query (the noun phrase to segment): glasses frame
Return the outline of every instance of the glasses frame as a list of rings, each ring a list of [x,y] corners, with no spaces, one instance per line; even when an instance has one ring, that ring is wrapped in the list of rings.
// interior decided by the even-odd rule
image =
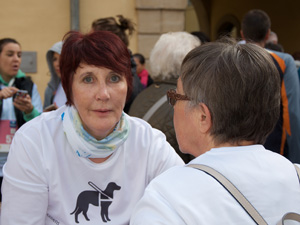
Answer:
[[[177,101],[180,100],[185,100],[189,101],[191,100],[188,96],[184,95],[183,95],[176,93],[176,90],[175,89],[171,89],[167,91],[167,97],[169,104],[173,107],[174,107]]]

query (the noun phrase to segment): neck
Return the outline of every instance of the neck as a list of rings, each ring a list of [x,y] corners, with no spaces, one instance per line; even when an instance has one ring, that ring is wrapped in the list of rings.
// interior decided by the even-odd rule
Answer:
[[[8,86],[10,81],[11,82],[16,76],[2,75],[0,75],[2,79],[5,83],[7,83]]]
[[[234,143],[229,143],[231,142],[223,143],[218,145],[214,145],[214,148],[227,147],[232,147],[243,146],[247,146],[255,144],[253,141],[247,141],[243,140],[245,141],[241,141]]]
[[[197,157],[203,154],[208,151],[209,151],[213,148],[231,147],[246,146],[247,146],[255,144],[253,141],[240,141],[235,143],[227,142],[219,144],[216,144],[213,140],[209,142],[204,146],[202,145],[201,151],[196,155],[193,156]]]
[[[265,41],[260,41],[262,42],[246,42],[248,43],[252,43],[259,46],[263,48],[265,47]]]
[[[4,82],[5,80],[6,84],[7,82],[8,84],[11,79],[11,77],[4,74],[1,74],[1,76]]]
[[[89,158],[92,162],[97,163],[102,163],[108,159],[111,155],[107,156],[109,157],[103,158]]]

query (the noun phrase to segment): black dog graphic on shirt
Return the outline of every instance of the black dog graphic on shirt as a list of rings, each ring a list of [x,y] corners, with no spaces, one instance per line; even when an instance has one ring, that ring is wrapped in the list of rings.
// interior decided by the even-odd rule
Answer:
[[[119,190],[122,188],[116,184],[117,183],[111,182],[109,183],[104,191],[103,191],[99,188],[93,183],[92,182],[88,182],[90,186],[91,186],[97,191],[85,191],[81,192],[78,196],[76,205],[75,209],[71,214],[71,215],[75,213],[75,223],[79,223],[78,219],[78,215],[82,212],[82,213],[87,221],[89,221],[89,219],[87,215],[88,207],[89,209],[89,204],[91,204],[95,206],[99,206],[99,195],[100,193],[101,209],[101,217],[104,223],[110,221],[108,213],[108,209],[112,202],[113,198],[113,194],[115,190]]]

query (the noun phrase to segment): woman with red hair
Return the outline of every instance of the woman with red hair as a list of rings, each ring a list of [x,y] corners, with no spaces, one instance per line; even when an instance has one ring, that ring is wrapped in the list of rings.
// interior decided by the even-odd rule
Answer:
[[[44,113],[39,117],[23,127],[17,132],[12,145],[7,163],[4,168],[3,195],[1,218],[2,224],[72,224],[77,223],[90,225],[95,224],[100,224],[110,221],[114,224],[128,224],[132,210],[136,203],[141,197],[148,183],[155,177],[169,168],[176,165],[183,165],[182,161],[167,141],[165,135],[142,120],[128,116],[123,110],[126,101],[130,96],[132,89],[132,79],[130,63],[130,57],[127,47],[118,36],[110,32],[104,31],[97,31],[87,34],[72,31],[65,38],[60,58],[61,81],[67,98],[67,104],[55,111]]]

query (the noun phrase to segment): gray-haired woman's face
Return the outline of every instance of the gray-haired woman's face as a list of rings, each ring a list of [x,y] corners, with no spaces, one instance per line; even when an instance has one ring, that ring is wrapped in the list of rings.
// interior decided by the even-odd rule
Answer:
[[[174,106],[174,127],[176,132],[176,136],[180,149],[183,153],[188,153],[194,155],[197,153],[193,152],[194,147],[195,143],[198,143],[199,136],[198,133],[199,128],[198,126],[199,124],[197,120],[198,119],[197,114],[197,110],[193,110],[192,108],[188,108],[189,101],[183,100],[177,100],[175,105]],[[184,95],[181,79],[179,77],[177,84],[177,88],[176,93],[183,95]]]

